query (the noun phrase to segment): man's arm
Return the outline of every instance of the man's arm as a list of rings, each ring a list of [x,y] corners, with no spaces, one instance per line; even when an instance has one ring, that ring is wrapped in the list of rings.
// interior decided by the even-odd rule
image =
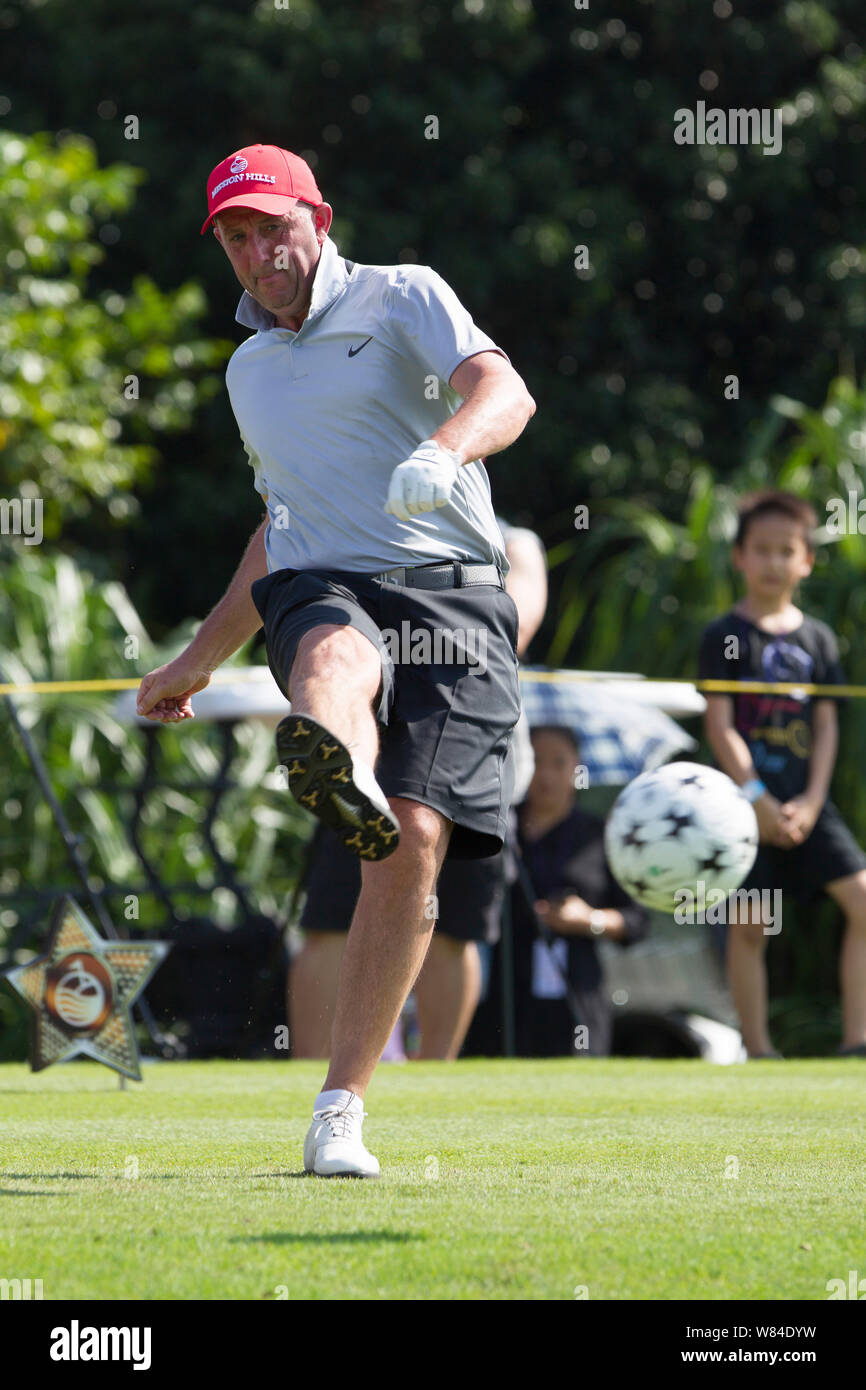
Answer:
[[[517,656],[522,657],[542,622],[546,610],[548,593],[547,572],[543,552],[532,536],[517,532],[510,535],[506,542],[506,554],[510,567],[505,582],[506,589],[517,607],[519,620],[517,646]]]
[[[446,505],[461,465],[504,449],[518,437],[535,411],[535,405],[522,380],[499,352],[485,350],[464,359],[451,375],[449,385],[464,399],[456,412],[395,469],[391,477],[385,511],[406,522],[413,515]]]
[[[517,439],[536,410],[536,406],[521,377],[498,352],[484,351],[464,360],[452,374],[449,384],[463,399],[455,414],[430,437],[439,445],[459,455],[462,463],[488,456],[505,448]]]
[[[626,935],[626,923],[622,912],[618,908],[602,909],[594,908],[576,893],[567,893],[556,901],[540,900],[534,903],[535,912],[551,930],[561,934],[594,937],[604,936],[608,940],[622,941]],[[590,917],[598,914],[594,929],[590,924]],[[598,920],[602,915],[605,921]]]
[[[185,651],[173,661],[145,675],[138,692],[137,714],[166,724],[194,717],[189,697],[206,686],[214,669],[246,642],[261,627],[261,619],[250,596],[251,584],[268,573],[264,538],[267,516],[252,537],[231,583],[224,596],[204,621]]]

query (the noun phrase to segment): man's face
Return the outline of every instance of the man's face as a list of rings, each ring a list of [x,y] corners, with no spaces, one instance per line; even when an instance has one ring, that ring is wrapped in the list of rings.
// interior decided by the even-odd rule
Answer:
[[[322,245],[331,222],[332,209],[325,203],[314,209],[299,203],[291,211],[284,215],[267,214],[251,209],[233,208],[219,214],[215,220],[216,234],[232,265],[239,282],[263,308],[273,313],[280,326],[298,328],[309,306],[312,287]]]
[[[810,552],[804,539],[802,525],[784,514],[769,513],[755,518],[749,525],[742,547],[736,548],[733,553],[734,566],[743,573],[750,592],[767,599],[782,598],[793,591],[797,584],[811,572],[814,557]]]
[[[578,755],[572,742],[568,737],[552,730],[537,730],[532,732],[532,742],[535,758],[535,769],[528,796],[536,808],[556,808],[568,803],[574,795],[575,785],[575,769],[578,762]]]

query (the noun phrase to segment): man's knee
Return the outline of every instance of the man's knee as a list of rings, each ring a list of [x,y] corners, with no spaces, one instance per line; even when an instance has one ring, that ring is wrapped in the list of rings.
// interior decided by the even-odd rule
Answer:
[[[435,809],[417,801],[401,797],[390,797],[389,802],[401,825],[401,846],[409,848],[416,853],[440,853],[444,856],[454,823]]]
[[[371,701],[381,682],[381,657],[369,639],[362,633],[349,625],[320,624],[304,634],[298,642],[289,678],[289,692],[300,681],[311,679],[327,679],[337,681],[349,688],[369,687]]]

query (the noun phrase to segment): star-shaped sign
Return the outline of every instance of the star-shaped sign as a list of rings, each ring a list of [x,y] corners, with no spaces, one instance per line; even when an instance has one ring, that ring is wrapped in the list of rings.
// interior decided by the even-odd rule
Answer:
[[[31,1042],[30,1064],[33,1071],[85,1054],[133,1079],[142,1080],[130,1008],[170,949],[167,943],[146,941],[105,941],[98,934],[73,898],[65,896],[56,903],[46,955],[4,972],[7,980],[35,1011]]]

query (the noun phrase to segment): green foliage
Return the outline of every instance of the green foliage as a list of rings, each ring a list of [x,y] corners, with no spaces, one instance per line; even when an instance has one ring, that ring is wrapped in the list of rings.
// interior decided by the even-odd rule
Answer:
[[[480,0],[417,4],[415,0],[295,0],[287,7],[227,0],[191,9],[180,25],[175,0],[123,8],[104,0],[48,0],[39,6],[7,5],[0,79],[19,131],[72,128],[94,140],[102,163],[131,163],[148,174],[110,259],[127,278],[149,273],[164,287],[193,272],[206,286],[210,331],[243,336],[231,323],[238,289],[216,243],[198,238],[207,172],[223,155],[255,139],[285,145],[307,155],[334,210],[340,250],[362,262],[427,261],[443,274],[524,375],[539,407],[523,439],[489,465],[499,512],[536,527],[552,547],[566,540],[575,503],[632,499],[682,526],[698,458],[723,482],[738,471],[763,429],[770,397],[782,393],[819,409],[830,380],[855,368],[866,312],[866,200],[862,195],[866,67],[859,0],[781,4],[739,0],[726,18],[711,5],[675,0],[582,10],[541,0]],[[255,501],[231,412],[221,392],[154,470],[155,484],[127,529],[135,597],[151,624],[174,626],[179,591],[188,612],[203,614],[224,583],[254,523]],[[774,157],[748,146],[678,146],[673,142],[674,112],[699,100],[722,107],[780,109],[784,118],[782,150]],[[579,623],[571,661],[584,661],[589,624]],[[724,399],[724,377],[740,378],[737,404]],[[106,556],[106,539],[95,526],[83,540]],[[587,246],[591,268],[575,270],[574,247]],[[170,539],[155,573],[151,558],[167,531]],[[438,118],[438,139],[424,138],[429,116]],[[552,576],[556,609],[566,572]],[[32,56],[26,71],[14,62],[16,49]],[[127,138],[129,115],[140,119],[136,139]],[[532,653],[542,658],[551,618]]]
[[[565,662],[578,644],[588,669],[638,670],[649,676],[687,677],[693,674],[698,639],[704,625],[731,605],[739,595],[730,558],[738,497],[759,487],[780,487],[799,493],[814,504],[820,523],[814,572],[804,585],[800,603],[835,629],[851,683],[866,683],[866,657],[861,638],[866,620],[866,546],[866,506],[858,524],[850,509],[866,499],[862,458],[866,444],[866,393],[844,377],[831,383],[825,405],[817,411],[787,398],[775,397],[753,453],[723,482],[716,482],[708,463],[698,459],[692,466],[686,505],[679,522],[637,501],[613,497],[591,504],[587,524],[548,556],[550,565],[565,571],[549,654],[551,665]],[[845,503],[847,530],[834,529],[831,502]],[[794,421],[793,438],[779,438],[786,421]]]
[[[116,717],[112,695],[16,695],[17,708],[48,767],[51,783],[80,842],[93,885],[125,884],[127,893],[140,893],[140,915],[127,924],[153,930],[165,923],[165,911],[149,891],[128,838],[128,823],[145,762],[141,733]],[[176,634],[168,649],[156,651],[120,584],[98,582],[66,556],[49,559],[31,552],[21,558],[4,583],[9,602],[0,610],[0,668],[11,681],[133,677],[175,654],[188,641],[189,631]],[[233,896],[225,889],[201,832],[210,800],[207,789],[217,775],[222,749],[217,725],[193,720],[185,726],[158,731],[157,785],[148,793],[142,828],[142,847],[171,895],[178,917],[194,913],[227,923],[236,915]],[[276,757],[270,731],[252,722],[237,726],[231,782],[214,829],[220,853],[233,866],[258,910],[280,917],[297,876],[302,843],[309,835],[309,819],[275,782]],[[36,896],[68,890],[80,898],[82,891],[67,860],[59,835],[0,699],[4,746],[3,791],[0,800],[0,959],[14,948],[36,947],[48,926],[48,904]],[[124,892],[108,900],[115,921],[124,926]],[[181,882],[192,887],[175,892]]]
[[[121,163],[99,170],[90,140],[67,137],[57,149],[49,136],[0,134],[0,243],[6,250],[0,265],[0,474],[5,488],[44,499],[44,534],[57,540],[70,520],[91,517],[96,525],[128,518],[135,504],[132,487],[145,481],[160,459],[155,441],[161,433],[189,428],[195,409],[220,387],[211,369],[225,358],[226,345],[192,335],[205,307],[201,289],[191,281],[172,293],[162,293],[148,276],[137,275],[128,293],[105,289],[93,297],[89,288],[90,271],[107,257],[104,247],[94,239],[96,227],[110,246],[117,228],[109,219],[128,212],[143,171]]]

